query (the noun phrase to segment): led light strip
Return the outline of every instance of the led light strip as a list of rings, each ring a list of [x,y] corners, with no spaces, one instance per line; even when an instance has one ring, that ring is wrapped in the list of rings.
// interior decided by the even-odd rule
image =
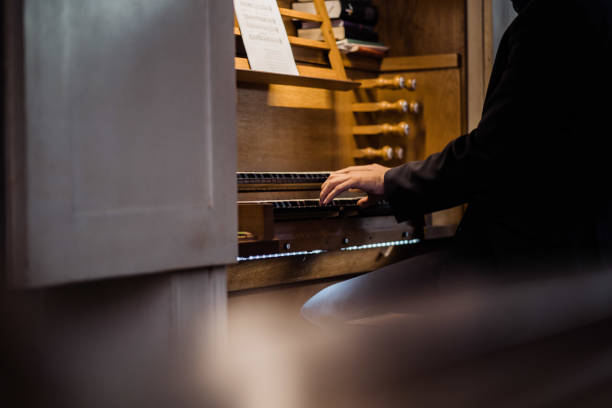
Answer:
[[[418,239],[410,239],[412,240],[407,240],[393,241],[380,243],[368,244],[356,246],[341,248],[342,251],[351,251],[369,249],[376,248],[393,246],[412,245],[419,243],[422,240]]]
[[[254,255],[246,257],[237,257],[238,262],[268,259],[272,259],[286,257],[310,255],[319,254],[327,252],[326,250],[314,250],[312,251],[304,251],[281,253],[274,254]],[[341,248],[342,251],[352,251],[394,246],[413,245],[421,242],[421,239],[413,239],[409,240],[392,241],[386,242]]]
[[[328,252],[324,250],[314,250],[312,251],[303,251],[282,253],[272,254],[258,255],[254,255],[246,257],[237,257],[238,262],[257,260],[267,259],[271,259],[285,257],[298,256],[318,254]]]

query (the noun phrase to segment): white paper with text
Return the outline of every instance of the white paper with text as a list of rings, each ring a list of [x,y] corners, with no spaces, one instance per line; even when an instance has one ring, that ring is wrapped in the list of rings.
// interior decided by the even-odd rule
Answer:
[[[283,22],[278,7],[276,0],[234,0],[234,7],[250,66],[252,70],[293,75],[299,75]]]

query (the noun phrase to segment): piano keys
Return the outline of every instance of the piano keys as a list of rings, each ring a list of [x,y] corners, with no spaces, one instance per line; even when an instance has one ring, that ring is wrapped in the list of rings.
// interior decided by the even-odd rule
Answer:
[[[391,215],[391,209],[388,202],[382,201],[376,205],[369,207],[362,208],[356,203],[363,197],[346,197],[336,198],[326,205],[320,205],[318,199],[273,200],[247,201],[239,201],[237,206],[271,206],[275,220],[286,219],[322,218],[327,218],[347,216],[362,216]]]
[[[238,192],[279,191],[316,190],[320,189],[321,184],[328,178],[330,171],[325,172],[238,172],[237,176]]]

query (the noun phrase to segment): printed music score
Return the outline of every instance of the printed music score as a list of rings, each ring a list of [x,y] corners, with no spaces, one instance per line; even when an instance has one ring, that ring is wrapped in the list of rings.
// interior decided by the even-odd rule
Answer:
[[[283,22],[278,7],[276,0],[234,0],[234,7],[251,70],[292,75],[299,75]]]

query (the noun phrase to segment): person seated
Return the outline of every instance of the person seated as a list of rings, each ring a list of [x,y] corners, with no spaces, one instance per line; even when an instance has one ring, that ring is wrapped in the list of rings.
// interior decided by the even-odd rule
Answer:
[[[612,169],[609,145],[612,138],[608,122],[611,108],[612,78],[612,2],[601,0],[513,0],[519,14],[505,32],[498,50],[484,104],[482,118],[476,129],[452,141],[440,153],[390,169],[376,164],[350,167],[332,173],[322,187],[319,200],[325,204],[347,189],[361,189],[368,194],[359,204],[367,206],[383,198],[388,200],[398,221],[421,217],[425,214],[464,204],[468,207],[450,246],[441,252],[419,256],[326,288],[308,301],[302,310],[304,316],[315,323],[340,322],[390,310],[393,305],[404,304],[412,294],[433,290],[443,281],[468,276],[478,279],[508,279],[542,272],[552,273],[577,272],[609,266],[612,238],[611,189],[607,182]]]

